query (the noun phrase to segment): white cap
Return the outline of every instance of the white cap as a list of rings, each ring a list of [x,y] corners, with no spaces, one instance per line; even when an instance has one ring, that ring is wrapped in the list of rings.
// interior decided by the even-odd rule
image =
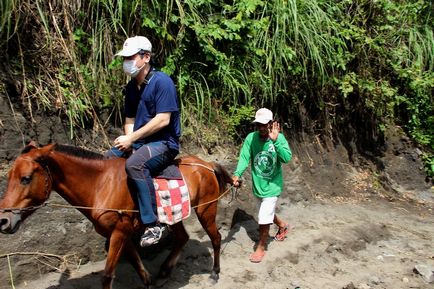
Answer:
[[[262,108],[258,110],[255,115],[255,120],[252,122],[255,123],[268,124],[269,122],[273,120],[273,114],[269,109],[265,108]]]
[[[148,38],[147,38],[143,36],[137,36],[129,38],[124,42],[122,50],[115,54],[115,56],[119,56],[128,57],[133,55],[137,53],[141,50],[148,51],[146,52],[151,52],[152,50],[152,45]]]

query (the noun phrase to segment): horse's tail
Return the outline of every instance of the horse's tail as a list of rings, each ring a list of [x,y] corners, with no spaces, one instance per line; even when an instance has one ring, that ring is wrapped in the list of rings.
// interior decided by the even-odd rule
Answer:
[[[214,162],[212,162],[213,169],[218,181],[220,194],[222,194],[226,189],[227,184],[232,184],[232,177],[229,173],[223,166],[218,163]]]

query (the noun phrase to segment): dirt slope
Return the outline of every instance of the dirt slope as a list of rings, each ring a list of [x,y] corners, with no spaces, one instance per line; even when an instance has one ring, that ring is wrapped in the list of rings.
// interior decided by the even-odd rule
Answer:
[[[317,288],[434,288],[422,276],[413,272],[415,265],[434,266],[434,226],[433,222],[434,194],[430,180],[425,180],[419,152],[398,128],[392,128],[387,136],[385,149],[383,155],[356,155],[338,141],[321,142],[317,137],[300,140],[289,139],[295,158],[284,168],[285,190],[281,197],[280,216],[289,221],[295,228],[284,242],[271,241],[264,262],[252,265],[247,259],[258,236],[255,209],[253,205],[249,171],[245,175],[246,182],[236,201],[228,197],[220,201],[218,221],[223,239],[220,281],[213,287],[218,288]],[[20,288],[60,288],[71,289],[100,288],[100,276],[105,257],[104,240],[96,234],[90,222],[74,209],[47,206],[36,211],[14,235],[0,235],[0,289]],[[53,142],[74,144],[100,151],[109,148],[105,138],[92,131],[78,131],[80,142],[70,140],[68,128],[58,116],[33,116],[33,123],[25,112],[11,111],[11,100],[2,96],[0,100],[0,193],[6,189],[7,174],[12,162],[28,139],[34,139],[42,144]],[[212,263],[210,241],[193,215],[185,222],[191,238],[171,278],[163,288],[209,288],[208,277]],[[233,173],[238,152],[237,148],[216,148],[211,155],[183,145],[183,153],[197,154],[206,160],[217,161]],[[147,268],[155,274],[171,246],[170,235],[158,245],[142,252]],[[138,278],[130,265],[120,262],[114,288],[141,288]],[[66,204],[54,191],[50,203]],[[107,130],[109,135],[116,135],[116,131]]]
[[[434,238],[434,193],[429,183],[425,182],[417,152],[407,140],[395,133],[390,136],[388,151],[376,161],[382,164],[384,170],[377,170],[376,166],[367,162],[363,165],[350,163],[342,145],[331,149],[314,141],[304,143],[290,142],[295,157],[285,168],[285,191],[281,197],[280,215],[295,227],[284,242],[271,241],[264,262],[257,264],[249,263],[248,258],[258,237],[256,218],[256,210],[253,206],[249,171],[245,174],[246,181],[236,201],[228,197],[220,201],[218,221],[223,239],[220,281],[213,287],[218,288],[318,288],[433,288],[430,284],[412,270],[418,264],[434,266],[434,253],[432,245]],[[100,288],[100,275],[104,265],[104,240],[95,233],[90,223],[73,209],[45,207],[35,213],[14,236],[0,236],[0,289],[14,288],[11,283],[12,279],[16,288],[81,288]],[[202,288],[210,286],[208,278],[212,263],[210,242],[193,214],[186,222],[191,238],[171,278],[162,288]],[[143,252],[143,259],[151,273],[156,273],[171,245],[169,236],[160,245]],[[114,288],[141,288],[138,278],[130,265],[122,261],[118,268]],[[218,149],[211,155],[201,155],[204,159],[221,162],[231,173],[236,165],[236,150]],[[1,191],[5,188],[6,171],[10,164],[3,162],[1,180]],[[53,192],[51,202],[62,203],[61,199]],[[199,153],[185,150],[184,153]]]

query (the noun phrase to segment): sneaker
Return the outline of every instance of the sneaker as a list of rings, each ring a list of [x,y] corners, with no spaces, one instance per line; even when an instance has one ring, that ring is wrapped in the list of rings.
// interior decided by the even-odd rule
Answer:
[[[157,225],[155,226],[146,228],[146,229],[140,240],[140,245],[141,247],[145,247],[158,243],[158,242],[161,238],[164,228]]]

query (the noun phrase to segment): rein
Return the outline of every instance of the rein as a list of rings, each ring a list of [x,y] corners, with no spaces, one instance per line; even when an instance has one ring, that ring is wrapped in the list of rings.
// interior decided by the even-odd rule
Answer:
[[[0,212],[11,212],[15,214],[19,214],[23,212],[36,210],[42,207],[48,206],[52,207],[69,208],[79,209],[92,210],[101,210],[111,212],[116,212],[121,215],[125,213],[139,213],[139,210],[131,209],[121,209],[103,208],[80,206],[65,205],[53,203],[45,202],[38,206],[34,206],[22,208],[8,208],[0,209]],[[227,194],[234,186],[231,186],[217,198],[213,200],[191,207],[193,209],[215,202],[219,200]],[[230,202],[236,197],[237,192],[237,188],[235,194],[232,194],[232,198]]]
[[[0,208],[0,212],[4,213],[9,212],[10,212],[14,214],[20,214],[24,212],[37,210],[38,209],[42,207],[48,206],[46,205],[49,203],[44,202],[44,203],[38,206],[32,206],[21,208]]]

